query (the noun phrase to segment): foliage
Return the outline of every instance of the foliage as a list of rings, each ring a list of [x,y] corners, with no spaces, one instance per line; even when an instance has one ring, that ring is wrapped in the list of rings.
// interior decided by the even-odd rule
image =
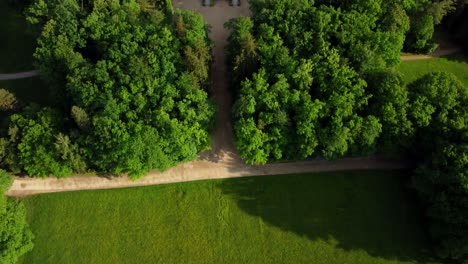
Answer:
[[[0,169],[0,194],[1,192],[0,201],[0,263],[11,264],[17,263],[19,257],[32,250],[33,246],[32,240],[33,236],[26,220],[26,210],[23,203],[15,199],[5,197],[4,194],[11,184],[12,178],[4,171]]]
[[[77,106],[72,106],[71,111],[71,115],[73,119],[79,128],[85,131],[88,131],[90,127],[90,120],[85,110]]]
[[[468,90],[462,84],[453,74],[444,72],[435,72],[423,76],[411,84],[408,89],[412,98],[412,104],[411,115],[416,125],[420,128],[428,127],[427,131],[437,136],[437,138],[449,136],[445,132],[458,130],[462,130],[466,128],[466,120],[468,112],[467,106],[468,100]]]
[[[14,149],[14,157],[12,158],[28,175],[39,176],[45,176],[54,175],[58,177],[69,176],[73,171],[72,164],[83,162],[75,159],[82,160],[78,152],[78,147],[67,140],[67,142],[60,141],[61,119],[61,115],[56,111],[46,108],[40,110],[30,107],[20,114],[15,114],[10,117],[9,127],[10,135],[10,143]],[[63,153],[73,153],[68,155]]]
[[[212,122],[214,110],[207,93],[212,45],[207,36],[208,29],[201,16],[188,11],[178,11],[168,16],[147,4],[141,5],[132,0],[119,2],[102,0],[84,1],[37,0],[27,9],[28,21],[42,28],[36,51],[34,55],[42,76],[47,80],[55,99],[65,111],[63,115],[54,110],[44,109],[36,114],[22,113],[10,117],[10,130],[16,130],[14,140],[6,138],[7,131],[2,132],[8,144],[3,144],[9,151],[5,163],[12,171],[24,171],[30,175],[43,176],[50,175],[65,176],[75,172],[84,172],[89,168],[102,172],[118,174],[127,173],[136,178],[153,169],[163,170],[180,162],[194,159],[199,152],[209,147],[208,130]]]
[[[418,53],[430,53],[434,51],[438,46],[432,41],[432,36],[434,32],[434,20],[432,16],[428,15],[425,15],[413,20],[411,25],[411,29],[407,36],[406,43],[406,50]]]
[[[406,11],[410,17],[411,23],[410,29],[406,37],[405,44],[405,50],[410,52],[421,53],[431,53],[438,47],[433,41],[434,26],[440,24],[446,15],[455,10],[457,0],[422,0],[424,1],[404,0]]]
[[[398,64],[405,33],[409,26],[409,20],[402,8],[395,4],[373,3],[350,5],[344,4],[312,5],[306,1],[301,2],[284,0],[266,1],[251,1],[253,19],[243,17],[231,20],[225,26],[232,30],[227,51],[229,65],[231,69],[231,80],[238,96],[233,108],[234,128],[238,148],[242,157],[250,163],[264,163],[271,160],[310,158],[319,154],[332,160],[348,153],[355,154],[371,153],[375,151],[377,140],[383,130],[401,120],[383,121],[387,114],[367,110],[369,98],[375,98],[375,103],[390,99],[395,101],[393,111],[406,112],[406,95],[402,92],[395,92],[390,88],[384,91],[368,88],[366,72],[379,71]],[[411,124],[407,122],[400,125],[405,126],[392,134],[394,138],[409,132]]]
[[[427,157],[427,161],[418,167],[412,182],[428,206],[428,215],[430,222],[430,230],[432,238],[437,242],[437,251],[438,255],[445,258],[463,260],[468,258],[468,177],[467,173],[468,169],[468,144],[466,140],[463,144],[439,143],[435,150]]]
[[[31,226],[36,236],[34,250],[23,258],[23,263],[55,263],[59,262],[100,263],[137,263],[148,262],[179,263],[259,263],[385,264],[438,263],[428,256],[431,252],[428,241],[420,221],[422,217],[417,203],[404,192],[404,182],[409,178],[406,171],[360,171],[348,172],[272,176],[190,182],[137,188],[47,194],[28,197],[25,201]]]
[[[3,210],[5,209],[6,203],[5,204],[6,199],[5,199],[4,195],[6,192],[10,187],[13,182],[13,178],[9,176],[7,172],[3,170],[0,169],[0,192],[1,196],[0,203],[0,209]]]
[[[17,103],[18,103],[15,96],[11,93],[8,91],[4,89],[0,89],[0,111],[6,111],[15,109],[17,107]]]
[[[434,24],[439,25],[442,21],[442,20],[448,13],[453,12],[456,8],[456,0],[442,0],[438,1],[434,1],[428,8],[428,14],[432,16],[434,20]]]
[[[419,154],[420,163],[412,182],[428,206],[428,216],[430,220],[430,229],[432,237],[437,243],[437,250],[439,255],[445,258],[462,260],[468,258],[468,162],[468,89],[452,74],[440,72],[425,75],[410,85],[409,90],[413,102],[411,112],[411,117],[418,128],[417,135],[419,139],[415,146]]]
[[[414,179],[415,186],[427,206],[432,235],[440,256],[453,260],[465,258],[466,232],[466,150],[468,98],[466,89],[454,75],[443,73],[434,73],[422,77],[408,86],[392,67],[397,65],[406,34],[406,48],[421,52],[429,52],[433,49],[432,38],[434,27],[451,8],[453,1],[334,1],[319,1],[315,3],[303,1],[275,0],[271,1],[253,0],[252,4],[253,18],[237,18],[225,24],[232,32],[227,50],[232,82],[237,98],[233,106],[234,130],[238,149],[242,158],[252,164],[261,164],[271,161],[305,159],[316,156],[332,159],[347,155],[376,153],[403,155],[409,152],[418,163],[419,168]],[[462,66],[459,76],[464,79],[467,75]],[[451,210],[444,213],[442,209]]]
[[[407,89],[399,73],[394,71],[382,70],[367,73],[366,79],[369,83],[368,88],[368,92],[373,95],[369,100],[368,112],[376,116],[380,121],[385,129],[383,131],[380,139],[383,152],[397,152],[402,150],[394,149],[400,146],[409,147],[412,141],[414,130],[412,122],[408,119],[408,108],[410,104]]]

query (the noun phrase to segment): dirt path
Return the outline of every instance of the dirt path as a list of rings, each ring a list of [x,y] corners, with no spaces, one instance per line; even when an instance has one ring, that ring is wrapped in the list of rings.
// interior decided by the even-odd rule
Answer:
[[[325,172],[349,170],[390,169],[399,169],[411,167],[411,164],[384,160],[372,157],[366,157],[362,158],[350,158],[334,161],[316,160],[303,162],[270,164],[263,166],[248,166],[234,162],[215,162],[204,160],[200,160],[180,165],[170,169],[162,173],[158,172],[152,172],[148,175],[136,181],[131,181],[127,176],[111,177],[87,176],[74,176],[66,179],[48,178],[43,179],[39,178],[16,178],[7,195],[12,196],[24,196],[42,193],[60,192],[82,190],[105,189],[131,187],[192,181],[211,179],[234,178],[238,177],[271,175],[301,173],[312,172]]]
[[[446,56],[449,55],[454,54],[460,51],[460,49],[458,48],[449,48],[445,49],[439,49],[432,53],[433,54],[423,55],[405,55],[401,56],[401,61],[407,61],[420,60],[429,59],[433,58]]]
[[[215,162],[234,162],[242,163],[235,148],[230,115],[232,102],[231,93],[229,89],[228,74],[226,65],[225,48],[227,44],[227,39],[229,35],[229,31],[224,28],[224,23],[233,18],[241,16],[250,16],[250,9],[247,1],[242,1],[240,6],[230,6],[228,0],[214,0],[216,5],[209,7],[205,7],[201,5],[202,0],[177,0],[173,2],[174,8],[184,9],[196,11],[202,14],[205,20],[211,27],[209,35],[210,39],[214,42],[215,46],[213,50],[214,62],[211,69],[212,79],[211,93],[212,99],[216,102],[218,109],[216,124],[211,136],[212,139],[211,150],[201,154],[199,159]]]
[[[119,188],[212,179],[282,174],[352,170],[379,169],[397,169],[410,167],[409,164],[389,161],[371,157],[359,158],[350,158],[334,161],[317,160],[302,162],[269,164],[264,166],[248,166],[240,159],[235,149],[230,114],[232,100],[228,84],[228,75],[225,63],[225,54],[224,50],[229,32],[224,27],[224,23],[232,18],[240,16],[249,16],[250,12],[247,1],[242,1],[240,7],[230,7],[228,1],[218,0],[213,7],[201,7],[201,0],[184,0],[173,2],[175,8],[181,8],[199,11],[211,26],[210,38],[215,42],[213,53],[215,61],[212,67],[212,77],[213,81],[211,91],[212,97],[218,106],[217,124],[212,134],[212,150],[201,153],[198,160],[180,165],[161,173],[156,171],[151,172],[146,176],[136,181],[132,181],[126,176],[113,177],[85,176],[79,175],[64,179],[50,178],[41,179],[37,178],[16,178],[7,195],[12,196],[22,196],[43,193],[99,189]]]
[[[40,75],[38,70],[34,70],[32,71],[22,72],[7,74],[0,74],[0,81],[3,80],[11,80],[28,78]]]

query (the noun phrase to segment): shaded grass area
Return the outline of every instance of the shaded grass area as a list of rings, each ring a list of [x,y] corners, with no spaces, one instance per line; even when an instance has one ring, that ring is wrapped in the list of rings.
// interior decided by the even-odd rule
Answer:
[[[339,263],[430,263],[427,239],[421,224],[420,212],[413,200],[404,190],[404,183],[407,178],[406,171],[367,171],[259,177],[184,183],[127,189],[88,191],[40,195],[24,199],[28,212],[28,218],[36,237],[34,250],[22,258],[22,263]]]
[[[36,43],[36,38],[28,29],[27,23],[24,17],[20,11],[8,4],[8,0],[1,0],[0,5],[0,73],[10,73],[31,70],[33,69],[32,60],[33,62],[33,55]]]
[[[405,83],[409,83],[415,80],[423,75],[431,72],[444,71],[450,72],[457,76],[461,80],[464,85],[468,87],[468,58],[462,54],[457,54],[444,57],[420,60],[408,61],[402,61],[398,68],[398,69],[402,74],[403,79]]]
[[[38,77],[33,77],[31,78],[20,79],[16,80],[0,81],[0,88],[8,90],[14,94],[18,100],[24,103],[28,103],[33,102],[44,106],[54,104],[49,94],[49,91],[45,83]]]

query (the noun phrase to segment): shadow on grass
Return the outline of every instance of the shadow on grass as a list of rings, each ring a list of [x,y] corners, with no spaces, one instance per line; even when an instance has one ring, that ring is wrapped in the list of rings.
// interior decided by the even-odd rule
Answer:
[[[331,246],[349,251],[364,250],[371,256],[394,260],[411,261],[418,263],[426,263],[432,261],[427,236],[422,225],[422,213],[415,201],[404,189],[404,182],[408,176],[402,171],[369,171],[367,172],[350,172],[323,174],[295,175],[245,178],[223,181],[219,186],[224,193],[234,199],[242,210],[251,215],[260,217],[264,222],[287,231],[291,231],[301,236],[305,236],[313,241],[320,240],[327,241]]]
[[[453,54],[443,56],[440,58],[444,58],[450,61],[458,62],[459,63],[463,63],[467,64],[468,62],[468,54],[462,52],[458,52]]]

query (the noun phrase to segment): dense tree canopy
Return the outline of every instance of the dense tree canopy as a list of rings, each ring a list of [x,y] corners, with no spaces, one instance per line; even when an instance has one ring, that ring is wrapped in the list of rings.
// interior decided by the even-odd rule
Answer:
[[[30,175],[37,176],[42,176],[55,175],[58,177],[69,175],[73,172],[72,167],[72,163],[81,163],[76,144],[72,144],[67,136],[60,134],[61,116],[59,112],[46,108],[42,110],[31,108],[25,110],[22,114],[15,114],[10,117],[10,145],[17,147],[12,153],[17,155],[12,158],[11,167],[17,166],[22,169]],[[78,161],[73,160],[75,157]]]
[[[467,257],[468,214],[468,146],[468,104],[467,89],[451,74],[435,73],[424,76],[407,87],[393,67],[399,63],[399,57],[405,41],[414,51],[425,52],[430,48],[434,23],[439,23],[443,15],[451,9],[452,1],[324,1],[252,0],[253,18],[240,17],[225,24],[232,30],[227,51],[231,73],[231,83],[236,95],[233,111],[235,140],[241,156],[249,163],[260,164],[277,160],[294,160],[320,156],[331,159],[347,155],[379,153],[409,156],[419,163],[412,182],[427,207],[432,236],[437,244],[437,251],[441,257],[460,260]]]
[[[413,142],[414,128],[408,114],[410,102],[408,95],[407,87],[404,85],[399,73],[393,70],[377,70],[364,74],[368,84],[367,91],[371,95],[366,113],[375,115],[384,128],[379,139],[381,152],[389,154],[395,154],[395,151],[400,151],[397,146],[408,147]]]
[[[24,171],[31,175],[47,175],[64,176],[74,172],[83,172],[89,168],[97,171],[117,174],[124,173],[137,177],[152,169],[163,170],[182,161],[194,159],[199,152],[209,147],[208,130],[213,119],[214,109],[208,98],[207,89],[211,59],[211,44],[207,36],[207,28],[201,16],[187,11],[178,11],[172,16],[133,1],[110,1],[106,0],[76,1],[37,0],[28,9],[28,20],[42,28],[35,56],[43,77],[48,81],[58,105],[66,115],[61,115],[59,110],[43,109],[34,115],[18,114],[10,117],[9,130],[19,131],[17,138],[7,140],[14,150],[12,154],[19,166],[17,170]]]
[[[415,145],[419,155],[420,164],[413,179],[414,185],[427,204],[431,227],[431,233],[438,245],[438,251],[441,256],[456,259],[468,259],[468,87],[464,87],[453,74],[443,73],[433,73],[422,77],[413,83],[409,88],[412,104],[411,116],[417,127],[418,140]]]
[[[0,263],[9,264],[17,263],[18,258],[33,248],[33,244],[32,242],[33,236],[26,221],[26,211],[22,202],[12,198],[5,197],[5,193],[11,184],[12,180],[8,174],[4,171],[0,169]]]
[[[367,111],[367,105],[375,92],[374,107],[387,96],[397,101],[385,110],[394,112],[395,119],[398,112],[405,112],[406,94],[390,88],[383,90],[379,87],[370,92],[363,73],[385,68],[398,64],[403,43],[405,30],[400,28],[402,21],[387,19],[387,12],[393,12],[394,6],[356,5],[343,10],[332,5],[315,7],[306,1],[252,1],[253,18],[239,18],[229,22],[225,25],[234,30],[229,39],[230,43],[228,48],[229,64],[232,70],[232,82],[239,95],[234,107],[235,134],[241,156],[251,163],[264,163],[270,160],[306,158],[319,154],[327,158],[336,158],[348,153],[360,153],[372,151],[382,130],[382,122],[375,113],[381,117],[389,119],[382,108],[379,113]],[[407,123],[400,125],[399,120],[390,120],[386,125],[411,126]],[[402,128],[406,133],[410,133],[410,128]]]
[[[401,51],[430,53],[436,46],[432,40],[434,28],[455,6],[455,0],[315,0],[251,0],[253,18],[240,17],[230,21],[224,26],[232,30],[227,51],[231,82],[236,98],[232,111],[235,138],[241,157],[251,164],[261,164],[277,160],[299,160],[319,156],[329,159],[380,152],[412,155],[418,165],[412,183],[427,207],[431,234],[437,244],[437,252],[444,258],[463,260],[468,258],[468,90],[452,74],[434,73],[422,77],[408,86],[404,85],[399,75],[392,68],[399,63]],[[34,55],[42,75],[48,82],[56,102],[55,108],[30,105],[23,108],[10,93],[0,89],[0,115],[8,116],[0,131],[0,166],[16,173],[22,172],[35,176],[66,176],[74,172],[96,171],[115,174],[128,173],[135,179],[151,169],[163,170],[180,162],[194,159],[197,153],[209,147],[208,130],[214,118],[214,110],[207,93],[212,45],[207,35],[207,27],[200,16],[186,11],[167,12],[167,1],[153,0],[34,0],[27,12],[28,20],[39,29],[38,47]],[[31,237],[24,218],[24,208],[16,200],[0,200],[0,250],[0,262],[11,262],[31,247]],[[9,184],[0,170],[0,188]]]

